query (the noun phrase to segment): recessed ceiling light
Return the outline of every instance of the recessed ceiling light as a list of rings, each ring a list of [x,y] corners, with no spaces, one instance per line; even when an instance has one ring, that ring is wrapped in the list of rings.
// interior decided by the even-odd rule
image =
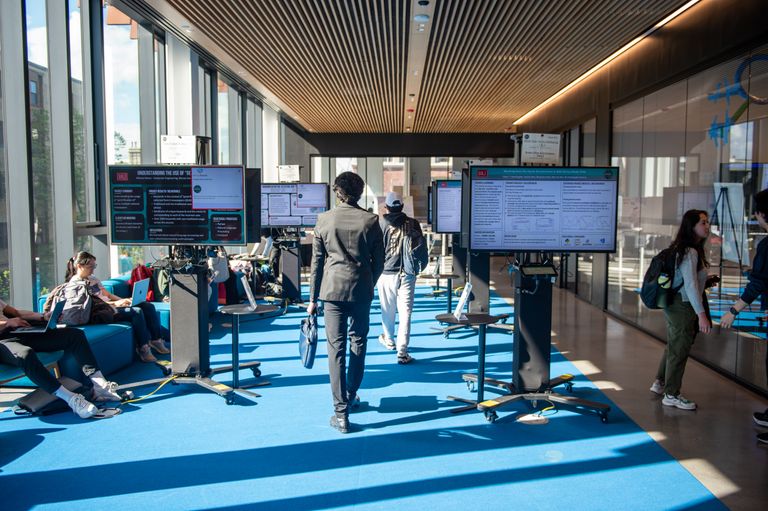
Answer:
[[[418,5],[422,6],[426,6],[430,4],[429,0],[418,0]]]
[[[413,19],[417,22],[420,23],[424,23],[428,22],[430,18],[429,15],[425,14],[416,14]]]

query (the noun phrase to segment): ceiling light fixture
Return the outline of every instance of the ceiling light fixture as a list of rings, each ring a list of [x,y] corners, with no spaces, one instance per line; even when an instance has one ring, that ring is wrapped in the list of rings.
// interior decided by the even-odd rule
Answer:
[[[525,114],[512,124],[518,125],[522,123],[528,118],[548,105],[572,89],[605,66],[630,49],[657,30],[679,16],[699,2],[699,0],[691,0],[657,23],[645,32],[628,43],[614,53],[592,68],[549,98]]]
[[[424,7],[429,5],[429,0],[418,0],[417,4]]]
[[[430,18],[428,14],[416,14],[413,19],[415,21],[419,23],[424,23],[428,22]]]

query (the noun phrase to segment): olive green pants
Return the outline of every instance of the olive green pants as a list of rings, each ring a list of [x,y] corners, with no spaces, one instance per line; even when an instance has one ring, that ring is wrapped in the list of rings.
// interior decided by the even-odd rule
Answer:
[[[681,386],[687,360],[698,330],[698,317],[689,302],[683,302],[682,297],[678,292],[671,303],[664,309],[667,325],[667,344],[660,362],[656,378],[665,382],[664,390],[665,394],[676,396],[680,393]]]

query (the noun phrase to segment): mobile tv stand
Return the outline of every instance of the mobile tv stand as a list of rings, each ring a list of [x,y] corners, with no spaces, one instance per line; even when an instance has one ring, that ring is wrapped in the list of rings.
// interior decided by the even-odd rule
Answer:
[[[120,385],[119,390],[128,390],[138,387],[161,384],[171,378],[172,384],[189,384],[196,385],[225,398],[227,404],[234,404],[236,391],[248,397],[261,397],[256,393],[230,387],[211,378],[213,374],[231,371],[233,366],[228,366],[211,369],[210,362],[208,327],[208,267],[201,264],[188,264],[181,268],[171,265],[170,269],[171,323],[171,361],[158,361],[166,377]],[[253,367],[254,377],[258,368]]]
[[[573,375],[565,374],[550,380],[551,339],[552,283],[557,274],[552,264],[526,264],[518,266],[515,277],[515,308],[512,383],[482,377],[483,386],[478,385],[478,374],[463,374],[462,378],[470,390],[478,386],[478,401],[456,399],[471,405],[455,410],[459,412],[469,408],[474,404],[476,409],[483,412],[488,422],[494,422],[498,417],[496,410],[516,401],[529,401],[535,408],[540,400],[559,404],[581,413],[596,413],[604,424],[610,409],[609,405],[553,392],[553,388],[563,385],[569,393],[573,388]],[[509,393],[495,398],[483,400],[480,390],[485,384],[501,389]]]

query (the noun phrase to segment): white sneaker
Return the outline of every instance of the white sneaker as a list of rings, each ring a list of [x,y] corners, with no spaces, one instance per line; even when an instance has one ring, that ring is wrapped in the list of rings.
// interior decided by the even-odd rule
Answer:
[[[88,401],[80,394],[75,393],[67,402],[70,407],[80,418],[85,419],[92,417],[99,411],[97,407]]]
[[[672,396],[665,394],[662,400],[662,405],[674,407],[684,410],[695,410],[697,407],[695,403],[686,399],[680,393],[676,396]]]
[[[394,341],[390,339],[385,339],[384,334],[380,334],[378,338],[379,343],[386,349],[389,350],[394,351],[396,348]]]
[[[658,395],[663,395],[664,393],[664,382],[660,380],[656,379],[650,388],[650,391]]]
[[[119,386],[116,382],[107,382],[107,387],[101,387],[98,385],[93,385],[93,400],[96,402],[100,402],[121,401],[122,397],[116,392]]]

